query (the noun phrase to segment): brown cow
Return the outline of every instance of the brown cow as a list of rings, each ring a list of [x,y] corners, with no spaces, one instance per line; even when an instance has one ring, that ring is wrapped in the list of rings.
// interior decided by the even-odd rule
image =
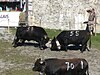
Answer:
[[[81,58],[66,59],[61,59],[53,58],[42,60],[40,58],[36,60],[38,61],[35,62],[34,68],[33,66],[33,71],[37,71],[40,72],[41,75],[46,75],[44,74],[49,75],[89,75],[88,68],[88,63],[85,59]]]

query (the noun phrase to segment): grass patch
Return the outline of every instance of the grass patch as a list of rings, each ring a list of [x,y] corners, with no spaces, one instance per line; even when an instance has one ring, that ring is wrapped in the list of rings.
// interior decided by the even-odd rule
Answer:
[[[100,34],[95,35],[97,36],[92,36],[92,46],[98,49],[100,49]]]
[[[53,37],[55,37],[62,31],[60,30],[49,29],[45,29],[45,30],[50,38],[53,39]]]

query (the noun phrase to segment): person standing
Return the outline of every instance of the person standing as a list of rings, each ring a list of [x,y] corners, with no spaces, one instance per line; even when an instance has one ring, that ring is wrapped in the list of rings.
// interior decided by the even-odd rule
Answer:
[[[96,30],[95,26],[96,28],[96,18],[95,9],[93,7],[91,10],[87,10],[87,11],[89,14],[88,22],[89,28],[91,32],[92,35],[95,35],[94,31],[94,27]]]

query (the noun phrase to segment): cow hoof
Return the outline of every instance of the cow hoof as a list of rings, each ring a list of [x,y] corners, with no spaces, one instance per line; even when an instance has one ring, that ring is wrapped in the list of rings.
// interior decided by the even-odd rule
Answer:
[[[16,46],[18,45],[13,45],[14,48],[18,47]]]
[[[68,50],[69,49],[65,49],[66,53]]]
[[[83,51],[80,52],[83,53]]]
[[[67,52],[69,50],[64,50]]]

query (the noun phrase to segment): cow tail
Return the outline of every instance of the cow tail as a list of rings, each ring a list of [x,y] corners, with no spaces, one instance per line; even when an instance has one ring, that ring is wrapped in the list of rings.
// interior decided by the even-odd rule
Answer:
[[[89,46],[90,49],[91,47],[91,36],[90,34]]]
[[[89,75],[89,70],[87,70],[87,75]]]
[[[89,75],[89,67],[87,70],[87,74],[85,75]]]

